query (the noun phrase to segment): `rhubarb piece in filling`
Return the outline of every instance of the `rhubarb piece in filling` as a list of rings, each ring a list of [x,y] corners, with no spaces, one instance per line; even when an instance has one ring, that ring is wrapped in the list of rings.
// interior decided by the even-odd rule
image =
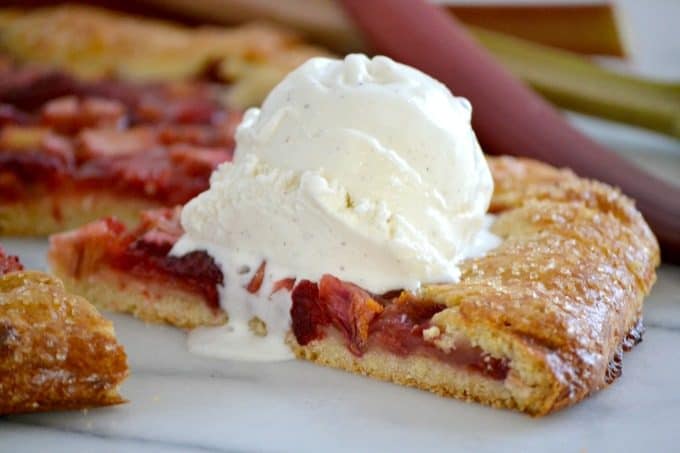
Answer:
[[[394,292],[381,296],[374,296],[354,285],[325,274],[318,284],[305,280],[298,283],[292,291],[292,305],[291,309],[292,329],[298,343],[304,346],[315,340],[324,338],[329,328],[333,328],[342,334],[347,348],[355,355],[359,357],[369,350],[383,350],[400,357],[415,355],[427,357],[480,374],[491,379],[504,380],[509,372],[509,360],[492,356],[462,337],[445,349],[438,347],[433,340],[438,336],[438,328],[429,324],[432,317],[444,309],[444,305],[418,300],[405,293],[397,296]]]
[[[0,245],[0,276],[10,272],[20,271],[23,270],[23,266],[20,261],[18,257],[13,255],[7,255],[2,247]]]

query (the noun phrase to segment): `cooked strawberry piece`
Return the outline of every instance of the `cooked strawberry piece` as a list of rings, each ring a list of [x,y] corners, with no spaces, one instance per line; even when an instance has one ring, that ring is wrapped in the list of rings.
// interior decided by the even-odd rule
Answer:
[[[291,309],[291,314],[293,331],[299,343],[304,345],[323,336],[323,329],[325,325],[332,324],[345,335],[348,347],[354,354],[359,355],[363,354],[368,339],[370,323],[384,310],[382,306],[371,297],[369,293],[353,284],[342,281],[330,275],[324,275],[318,285],[305,280],[298,283],[293,290],[291,297],[293,302]]]
[[[158,133],[158,140],[165,145],[170,145],[178,143],[182,143],[201,146],[220,146],[219,139],[218,130],[214,127],[210,125],[198,125],[194,124],[186,125],[176,125],[162,125]]]
[[[211,122],[216,111],[215,104],[199,100],[185,100],[172,106],[173,108],[170,113],[169,118],[171,120],[180,123],[207,123]]]
[[[322,306],[319,296],[319,289],[317,284],[307,280],[302,280],[296,285],[291,294],[292,301],[291,314],[292,330],[297,340],[300,345],[306,345],[312,341],[324,338],[324,327],[330,323],[325,307]]]
[[[74,154],[74,147],[72,141],[66,137],[53,133],[49,133],[44,136],[41,145],[41,149],[45,151],[48,154],[60,156],[66,161],[72,161]]]
[[[19,260],[18,256],[7,255],[2,247],[0,245],[0,276],[10,272],[20,271],[23,270],[23,267]]]
[[[240,119],[241,115],[234,113],[230,113],[227,119],[222,119],[212,124],[207,125],[201,124],[171,124],[161,125],[158,132],[158,138],[159,142],[167,145],[182,144],[195,145],[199,147],[212,147],[232,149],[235,145],[234,138],[234,133]]]
[[[159,93],[155,93],[142,97],[135,110],[135,116],[138,121],[145,122],[165,122],[183,124],[202,124],[211,123],[217,112],[221,110],[218,104],[209,98],[209,93],[193,90],[198,92],[185,94],[186,98],[196,97],[196,99],[188,99],[180,97],[173,99],[172,93],[167,93],[163,96],[159,96]]]
[[[271,294],[275,293],[282,290],[290,292],[292,291],[295,285],[296,279],[294,278],[285,278],[274,283]]]
[[[94,128],[98,127],[118,129],[125,124],[126,109],[123,104],[115,100],[99,98],[87,98],[81,101],[76,96],[69,96],[51,100],[42,108],[42,122],[59,132],[67,134],[73,134],[84,128]]]
[[[126,106],[117,100],[93,97],[89,97],[84,99],[81,103],[81,110],[83,121],[86,126],[91,126],[107,128],[122,128],[125,124]]]
[[[260,265],[250,281],[246,287],[246,290],[252,294],[257,294],[261,288],[264,278],[266,267],[266,261],[263,261]]]
[[[319,298],[325,307],[333,325],[339,330],[344,333],[349,341],[348,348],[357,355],[363,354],[367,343],[369,332],[369,327],[374,318],[383,311],[383,307],[371,297],[369,293],[353,284],[342,281],[335,277],[328,275],[324,275],[319,282]]]
[[[79,112],[80,103],[75,96],[67,96],[69,97],[58,98],[47,103],[42,109],[42,122],[46,125],[53,127],[55,130],[68,133],[78,130],[77,123]]]
[[[291,295],[292,299],[291,314],[293,332],[299,344],[304,346],[310,342],[324,337],[326,327],[332,325],[344,335],[348,349],[359,357],[368,350],[384,350],[401,357],[407,357],[412,355],[429,357],[445,363],[479,373],[492,379],[504,380],[509,371],[509,363],[507,359],[493,357],[462,337],[455,342],[455,346],[449,350],[440,349],[431,341],[425,340],[422,330],[431,327],[431,318],[446,306],[417,300],[404,293],[397,297],[393,297],[394,292],[375,298],[357,286],[325,274],[318,285],[305,280],[296,285]]]
[[[446,308],[444,305],[415,301],[406,295],[393,300],[387,305],[383,314],[371,327],[371,334],[378,343],[397,355],[407,355],[414,347],[422,343],[422,330],[429,326],[429,322],[435,314]]]
[[[137,229],[137,233],[155,230],[163,231],[173,238],[173,243],[184,233],[180,223],[181,207],[175,207],[173,208],[164,208],[144,211],[141,215],[141,222]]]
[[[123,131],[107,129],[87,129],[80,132],[78,136],[78,147],[77,152],[79,160],[87,160],[97,157],[112,156],[136,153],[145,151],[157,146],[155,132],[151,129],[147,127],[138,127]]]

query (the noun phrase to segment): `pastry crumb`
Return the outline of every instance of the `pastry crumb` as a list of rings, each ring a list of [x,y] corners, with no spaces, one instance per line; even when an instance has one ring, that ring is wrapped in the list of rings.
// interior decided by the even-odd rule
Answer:
[[[423,330],[422,335],[423,333],[423,339],[426,341],[432,341],[438,337],[439,337],[441,333],[440,329],[436,326],[432,326],[428,328]]]

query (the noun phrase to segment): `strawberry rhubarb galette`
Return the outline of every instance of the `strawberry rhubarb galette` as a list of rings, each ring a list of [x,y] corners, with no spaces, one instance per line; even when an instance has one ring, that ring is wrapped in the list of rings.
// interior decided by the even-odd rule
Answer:
[[[235,157],[212,174],[210,188],[181,208],[146,212],[134,229],[111,217],[51,238],[49,262],[68,287],[104,308],[133,313],[142,319],[193,328],[188,343],[193,352],[236,359],[279,360],[296,356],[329,366],[463,399],[543,415],[572,404],[613,382],[621,373],[622,355],[642,339],[642,301],[652,286],[660,257],[657,242],[633,203],[614,188],[526,159],[484,157],[470,126],[470,105],[424,74],[383,57],[349,56],[345,60],[313,59],[289,75],[258,109],[247,111],[237,133]]]
[[[655,280],[654,269],[659,260],[656,241],[631,201],[612,188],[530,160],[488,158],[496,186],[490,210],[498,216],[492,229],[504,242],[484,257],[463,261],[459,283],[427,285],[417,292],[397,291],[376,295],[326,273],[317,282],[286,277],[263,289],[266,263],[247,272],[245,289],[255,294],[275,292],[288,295],[291,323],[286,342],[297,356],[323,364],[452,396],[522,410],[538,416],[574,403],[614,381],[621,373],[622,355],[642,339],[642,302]],[[220,308],[218,292],[224,283],[224,275],[211,256],[201,251],[179,256],[168,254],[182,233],[177,209],[146,212],[140,225],[131,231],[115,219],[106,219],[52,238],[50,256],[53,269],[70,289],[89,298],[101,308],[133,313],[142,319],[185,327],[213,326],[227,322],[227,314]],[[254,315],[248,325],[258,335],[266,334],[266,325]]]

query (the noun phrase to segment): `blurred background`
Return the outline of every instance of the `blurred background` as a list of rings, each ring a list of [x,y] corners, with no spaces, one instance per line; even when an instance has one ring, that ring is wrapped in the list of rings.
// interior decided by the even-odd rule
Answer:
[[[561,108],[623,123],[679,138],[680,72],[680,35],[677,29],[677,20],[680,16],[680,2],[675,0],[454,0],[432,0],[447,9],[467,26],[469,31],[503,64],[539,92]],[[139,15],[172,20],[191,26],[240,24],[251,21],[269,21],[295,30],[304,39],[339,54],[355,51],[371,52],[339,4],[331,0],[147,0],[131,2],[100,0],[86,3]],[[19,0],[0,3],[4,7],[32,8],[66,2]],[[658,142],[658,148],[677,148],[677,141]],[[611,78],[616,74],[627,74],[636,77],[624,80]],[[589,131],[595,133],[590,124],[582,123]]]
[[[677,24],[680,13],[680,0],[432,0],[453,14],[477,40],[508,70],[565,113],[571,122],[588,135],[667,180],[677,181],[680,173],[680,34]],[[273,23],[293,31],[305,42],[314,47],[300,53],[300,59],[319,53],[342,54],[355,51],[372,52],[339,4],[331,0],[144,0],[132,2],[103,0],[85,3],[136,15],[175,22],[183,27],[228,26],[256,21]],[[74,70],[90,76],[98,75],[97,63],[81,47],[96,47],[103,52],[116,44],[104,37],[105,31],[90,42],[70,43],[73,48],[60,54],[64,58],[29,51],[12,43],[14,22],[5,19],[12,15],[5,12],[0,17],[0,49],[18,59],[40,61]],[[251,87],[233,103],[244,105],[258,103],[285,72],[250,72],[248,77],[258,80],[257,88]],[[113,68],[116,76],[131,78],[166,77],[170,74],[126,63],[126,54],[120,53]],[[64,10],[59,19],[47,24],[55,41],[65,40],[61,36],[79,32],[68,20],[69,10]],[[63,2],[26,0],[5,2],[0,5],[24,10]],[[138,58],[145,45],[162,49],[164,44],[150,44],[139,38],[139,49],[129,50],[129,59]],[[34,33],[39,36],[45,24],[36,19]],[[108,66],[99,75],[111,75],[112,68]],[[139,30],[133,27],[128,32],[136,36]],[[232,63],[227,72],[239,71]]]

